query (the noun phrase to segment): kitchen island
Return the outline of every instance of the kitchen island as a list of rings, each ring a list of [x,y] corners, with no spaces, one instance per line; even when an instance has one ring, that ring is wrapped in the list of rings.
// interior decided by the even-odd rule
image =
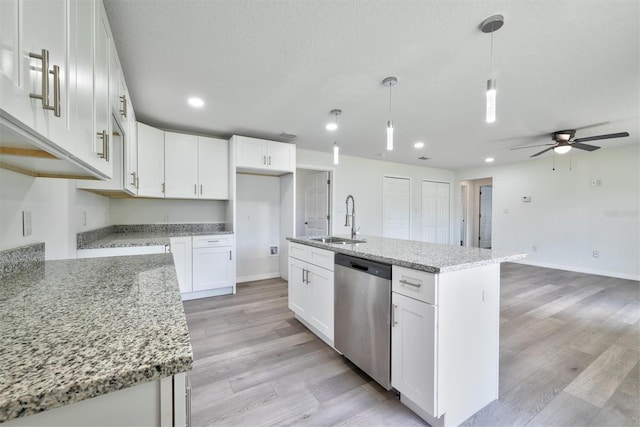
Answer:
[[[166,425],[184,425],[188,406],[186,375],[193,363],[192,349],[171,254],[51,261],[41,262],[2,278],[0,298],[0,367],[0,421],[12,425],[130,425],[143,424]]]
[[[458,425],[498,397],[499,339],[500,263],[524,258],[526,254],[368,236],[357,236],[362,242],[331,243],[308,237],[289,238],[289,307],[303,324],[330,345],[334,344],[334,332],[342,326],[335,321],[334,303],[344,313],[344,300],[340,299],[337,287],[354,287],[354,300],[362,313],[361,300],[370,298],[367,279],[354,276],[345,281],[344,267],[333,264],[337,253],[355,257],[351,268],[366,273],[366,263],[358,263],[357,258],[391,265],[391,279],[375,286],[385,286],[387,312],[365,310],[362,315],[347,315],[351,322],[367,325],[382,317],[388,325],[384,336],[376,336],[373,341],[388,341],[386,349],[377,345],[370,351],[390,353],[390,385],[400,393],[401,401],[433,426]],[[354,334],[350,339],[365,344],[370,340]],[[374,353],[373,358],[383,357]]]

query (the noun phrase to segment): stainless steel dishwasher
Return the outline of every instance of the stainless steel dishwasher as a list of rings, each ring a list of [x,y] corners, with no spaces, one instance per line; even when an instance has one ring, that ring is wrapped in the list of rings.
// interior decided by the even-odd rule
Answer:
[[[388,390],[391,389],[390,378],[390,348],[391,278],[391,265],[336,253],[335,260],[335,280],[334,303],[335,312],[334,333],[334,342],[335,348],[376,381]]]

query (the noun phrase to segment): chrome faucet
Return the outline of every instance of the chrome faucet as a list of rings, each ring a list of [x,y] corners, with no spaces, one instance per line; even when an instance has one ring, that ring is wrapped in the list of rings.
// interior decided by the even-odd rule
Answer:
[[[346,207],[345,226],[351,226],[351,239],[355,239],[356,235],[355,220],[355,203],[354,199],[352,195],[348,195],[345,201]],[[352,202],[352,208],[351,215],[349,215],[349,198]]]

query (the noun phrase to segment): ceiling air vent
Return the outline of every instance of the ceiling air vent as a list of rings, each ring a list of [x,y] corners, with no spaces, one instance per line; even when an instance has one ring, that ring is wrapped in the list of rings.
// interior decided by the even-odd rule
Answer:
[[[423,156],[422,156],[417,159],[421,160],[429,160],[430,158]]]
[[[289,139],[293,139],[297,137],[297,135],[291,134],[284,132],[283,131],[280,135],[280,137]]]

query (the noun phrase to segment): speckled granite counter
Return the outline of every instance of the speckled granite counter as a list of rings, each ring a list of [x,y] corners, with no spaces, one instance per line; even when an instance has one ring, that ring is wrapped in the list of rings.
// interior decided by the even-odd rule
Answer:
[[[348,244],[332,244],[313,241],[308,237],[286,238],[290,241],[329,250],[336,252],[390,264],[403,266],[432,273],[441,273],[480,266],[525,258],[527,254],[504,252],[493,250],[442,244],[429,243],[371,236],[364,236],[358,235],[357,239],[366,241],[366,243]]]
[[[116,248],[140,246],[160,246],[169,245],[171,237],[224,234],[234,234],[230,231],[225,231],[224,224],[214,223],[204,223],[200,224],[152,224],[130,225],[116,225],[77,234],[77,249]]]
[[[190,370],[193,360],[191,345],[171,254],[151,255],[55,261],[49,261],[2,279],[0,283],[0,405],[0,422],[46,410]]]

